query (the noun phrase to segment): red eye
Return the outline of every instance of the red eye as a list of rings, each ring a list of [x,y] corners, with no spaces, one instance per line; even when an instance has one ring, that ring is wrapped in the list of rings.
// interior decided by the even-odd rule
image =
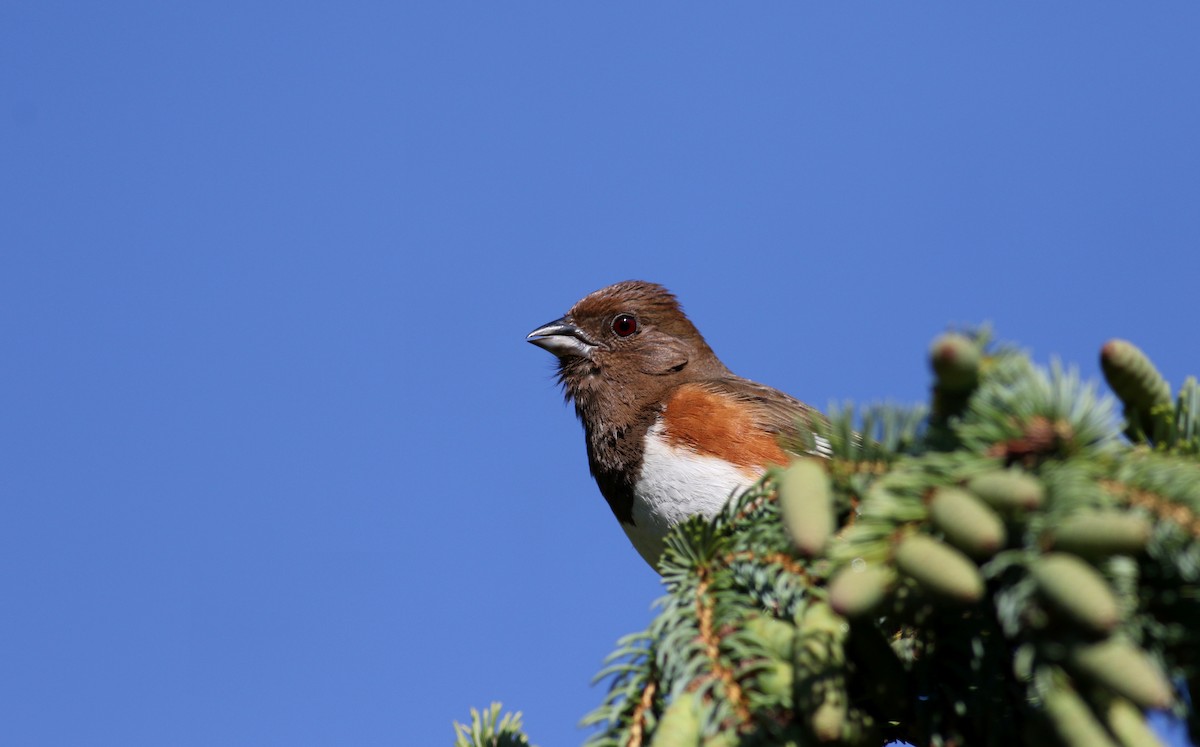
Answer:
[[[619,337],[628,337],[638,330],[637,318],[629,314],[619,314],[613,320],[611,326],[614,333]]]

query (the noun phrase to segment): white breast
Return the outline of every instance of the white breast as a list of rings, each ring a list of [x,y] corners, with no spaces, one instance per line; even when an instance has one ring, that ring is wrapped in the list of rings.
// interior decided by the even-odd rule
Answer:
[[[699,454],[685,447],[672,446],[663,438],[661,425],[657,423],[649,429],[645,439],[644,459],[638,481],[635,486],[632,513],[635,525],[621,524],[631,542],[646,561],[655,567],[663,548],[663,540],[668,530],[690,516],[698,514],[710,517],[716,514],[732,496],[743,491],[757,480],[763,470],[744,470],[719,458]]]

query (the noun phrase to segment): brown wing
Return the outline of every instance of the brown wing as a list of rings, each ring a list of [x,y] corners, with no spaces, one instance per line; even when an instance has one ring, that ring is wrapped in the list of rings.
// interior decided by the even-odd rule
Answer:
[[[798,427],[807,422],[814,416],[819,417],[815,410],[806,404],[774,388],[740,377],[730,377],[703,382],[699,385],[713,392],[731,397],[739,401],[749,404],[756,415],[756,421],[763,428],[780,435],[795,435]]]
[[[774,389],[737,376],[682,384],[667,397],[664,421],[665,434],[669,441],[683,444],[698,452],[720,457],[746,468],[757,468],[772,464],[787,464],[788,452],[781,444],[798,441],[799,430],[810,418],[818,416],[806,404]]]

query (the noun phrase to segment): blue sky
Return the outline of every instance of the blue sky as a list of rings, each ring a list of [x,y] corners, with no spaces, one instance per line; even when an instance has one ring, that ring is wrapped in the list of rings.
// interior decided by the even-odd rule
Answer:
[[[531,736],[544,747],[581,743],[576,724],[603,696],[588,683],[619,636],[645,627],[660,589],[589,480],[580,429],[553,384],[551,357],[522,340],[589,290],[638,277],[670,286],[729,367],[823,407],[836,400],[923,400],[928,386],[923,351],[946,324],[985,321],[1044,361],[1056,354],[1096,377],[1099,345],[1114,335],[1137,341],[1175,384],[1200,369],[1196,345],[1200,228],[1200,5],[1168,2],[1150,5],[703,3],[7,3],[0,10],[0,591],[0,743],[18,745],[449,745],[452,721],[495,699],[523,712]]]

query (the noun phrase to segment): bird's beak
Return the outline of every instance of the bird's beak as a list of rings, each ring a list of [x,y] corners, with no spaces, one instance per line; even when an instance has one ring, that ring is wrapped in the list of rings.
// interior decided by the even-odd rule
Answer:
[[[583,331],[564,317],[537,328],[527,335],[527,341],[548,351],[560,358],[574,357],[590,358],[593,351],[596,347],[596,343],[589,339]]]

